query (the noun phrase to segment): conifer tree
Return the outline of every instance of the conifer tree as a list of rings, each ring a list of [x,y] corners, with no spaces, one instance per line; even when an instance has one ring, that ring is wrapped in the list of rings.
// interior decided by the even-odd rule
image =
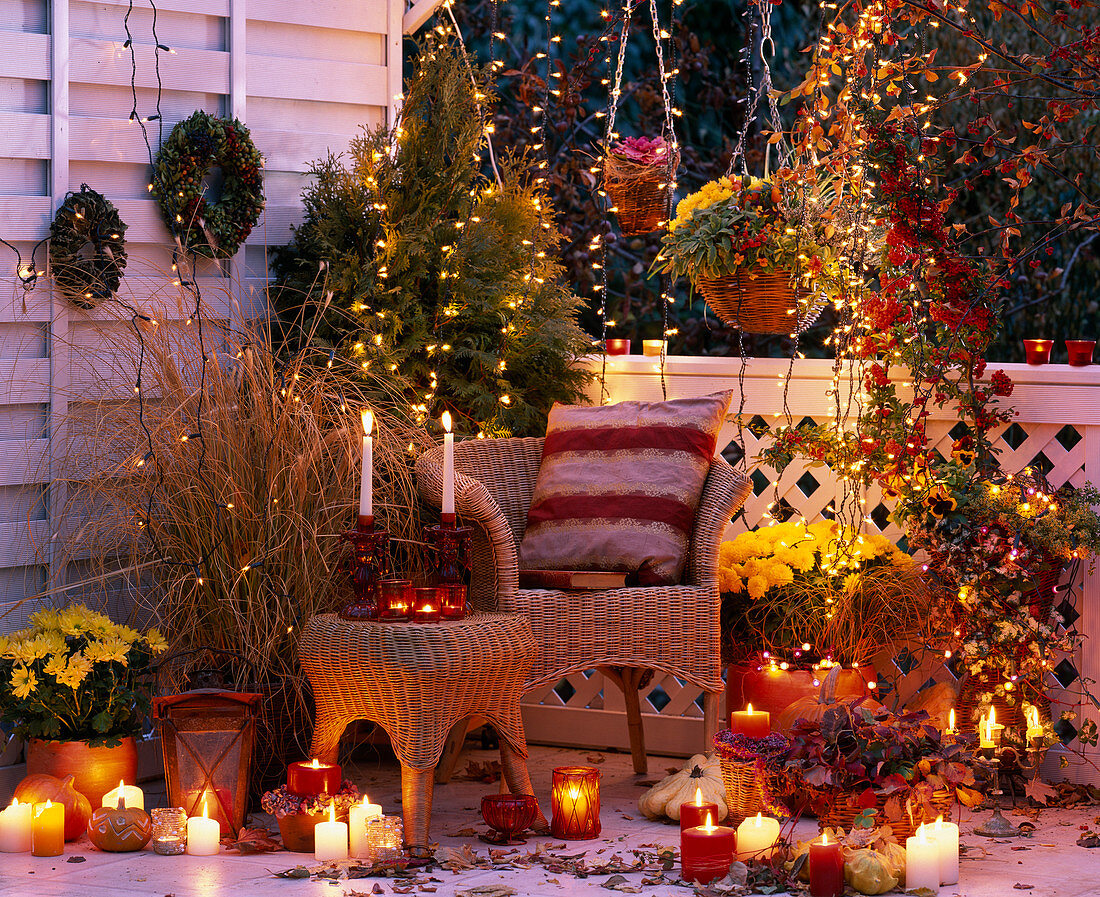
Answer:
[[[588,376],[571,365],[591,344],[576,322],[580,302],[564,284],[558,256],[559,237],[550,200],[535,186],[535,165],[525,157],[505,157],[499,164],[499,177],[487,177],[481,170],[488,110],[494,99],[485,71],[474,68],[449,38],[437,34],[422,44],[397,127],[368,130],[352,141],[347,157],[332,155],[312,167],[314,180],[304,194],[306,216],[290,245],[276,252],[274,268],[282,286],[280,308],[289,314],[305,295],[331,294],[319,332],[370,372],[388,372],[404,387],[413,419],[424,420],[450,408],[461,431],[491,435],[541,433],[551,404],[577,401]]]

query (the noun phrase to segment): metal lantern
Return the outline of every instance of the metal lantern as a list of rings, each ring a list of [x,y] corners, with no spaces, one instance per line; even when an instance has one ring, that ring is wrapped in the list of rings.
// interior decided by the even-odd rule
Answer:
[[[223,835],[237,833],[244,824],[257,715],[262,695],[211,689],[198,689],[184,693],[154,698],[154,712],[160,729],[165,775],[171,804],[183,808],[188,817],[204,815],[219,821]]]

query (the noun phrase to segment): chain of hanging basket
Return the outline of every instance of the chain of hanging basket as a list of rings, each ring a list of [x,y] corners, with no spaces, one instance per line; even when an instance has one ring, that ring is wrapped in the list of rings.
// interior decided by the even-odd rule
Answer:
[[[221,118],[198,111],[175,126],[155,158],[152,188],[168,228],[179,240],[181,248],[209,258],[227,258],[233,256],[255,226],[264,207],[261,155],[253,143],[248,128],[236,119]],[[212,202],[204,196],[203,179],[213,167],[220,167],[223,179],[220,199]]]
[[[49,250],[50,271],[57,287],[67,299],[86,310],[117,293],[127,260],[124,236],[127,228],[115,206],[100,193],[82,183],[80,191],[68,193],[51,224]]]

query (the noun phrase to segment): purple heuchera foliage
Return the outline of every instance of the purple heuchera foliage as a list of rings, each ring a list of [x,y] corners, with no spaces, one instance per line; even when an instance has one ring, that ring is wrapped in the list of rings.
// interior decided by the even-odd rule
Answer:
[[[642,164],[655,164],[667,161],[668,147],[662,135],[653,138],[641,137],[628,137],[611,147],[613,154]]]

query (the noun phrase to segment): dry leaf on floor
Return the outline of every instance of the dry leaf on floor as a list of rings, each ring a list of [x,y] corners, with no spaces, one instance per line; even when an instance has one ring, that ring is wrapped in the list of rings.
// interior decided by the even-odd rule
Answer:
[[[456,892],[455,897],[512,897],[518,893],[515,889],[502,885],[483,885],[467,890]]]
[[[1022,890],[1026,890],[1033,889],[1034,885],[1030,884],[1017,882],[1013,886],[1014,889]]]
[[[1038,803],[1045,805],[1049,804],[1051,800],[1057,797],[1057,793],[1055,789],[1040,779],[1036,778],[1027,782],[1025,786],[1025,793],[1028,798]]]
[[[274,876],[291,879],[308,879],[312,876],[310,870],[304,866],[298,866],[293,868],[272,873]]]
[[[242,855],[246,855],[279,851],[284,849],[280,839],[269,830],[261,827],[250,828],[242,827],[239,832],[237,837],[227,836],[221,840],[221,845],[230,851],[236,851]]]
[[[481,867],[488,867],[488,862],[486,858],[478,855],[468,844],[458,848],[442,846],[435,852],[435,859],[442,867],[455,872]]]
[[[600,764],[606,762],[606,758],[604,755],[596,754],[590,754],[586,756],[586,760],[591,763]]]
[[[469,761],[464,771],[455,776],[456,779],[476,781],[493,784],[498,782],[502,774],[502,768],[500,762],[496,760],[492,760],[483,763],[478,761]]]
[[[449,833],[445,836],[455,838],[461,838],[478,837],[478,831],[471,827],[467,827],[461,829],[454,833]]]
[[[604,889],[619,891],[625,893],[641,893],[642,888],[632,885],[624,875],[613,875],[600,885]]]

